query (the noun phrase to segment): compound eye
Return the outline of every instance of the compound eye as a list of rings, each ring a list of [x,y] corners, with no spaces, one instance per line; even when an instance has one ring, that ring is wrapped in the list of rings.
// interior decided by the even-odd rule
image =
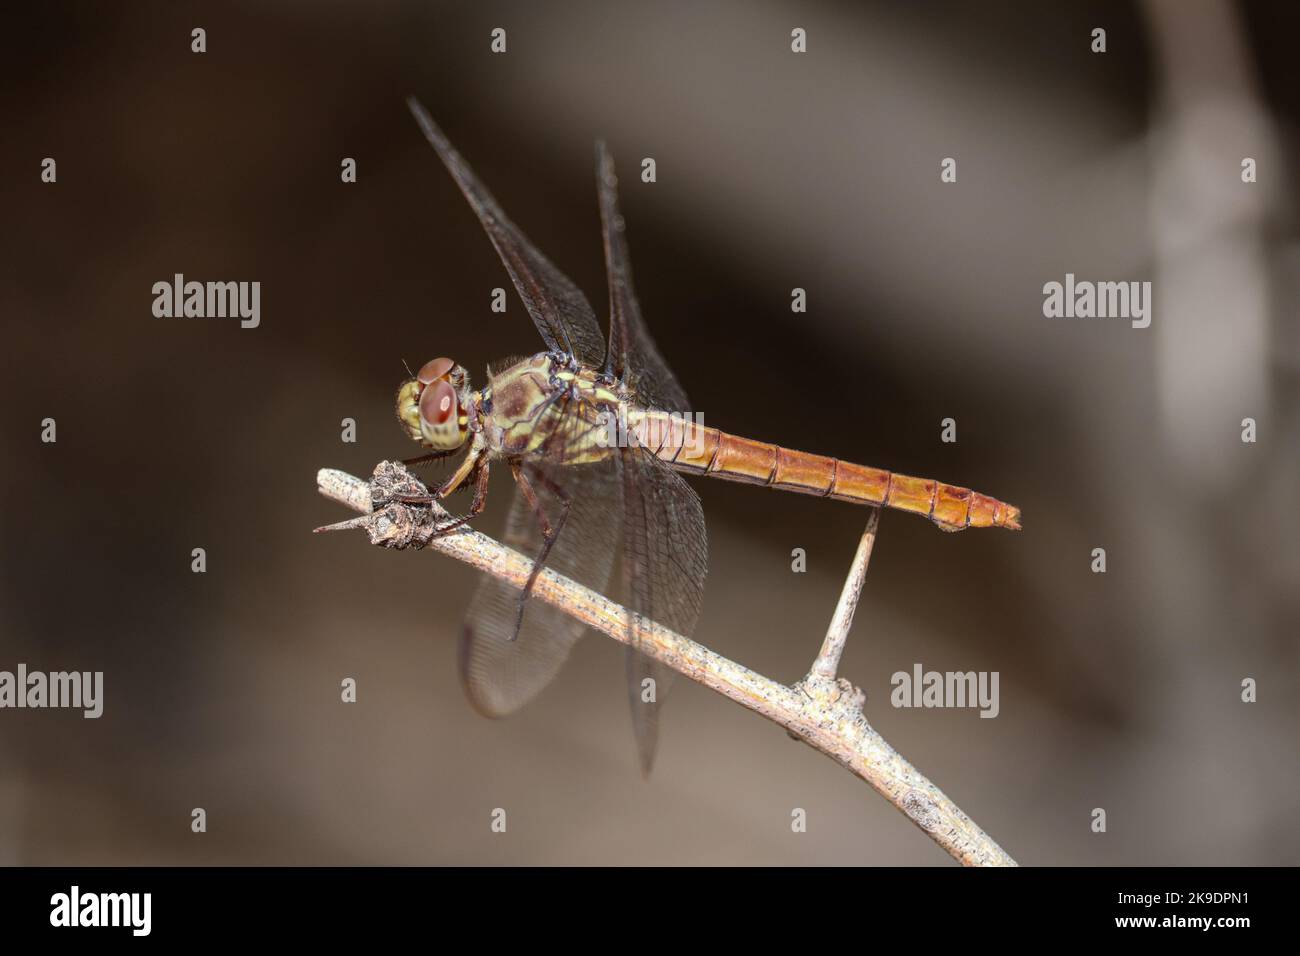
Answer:
[[[420,418],[430,426],[445,425],[457,412],[457,400],[454,388],[447,381],[436,381],[424,389],[419,402]]]
[[[445,377],[454,367],[455,363],[449,358],[441,357],[428,362],[418,371],[417,380],[424,385],[429,385],[434,382]]]

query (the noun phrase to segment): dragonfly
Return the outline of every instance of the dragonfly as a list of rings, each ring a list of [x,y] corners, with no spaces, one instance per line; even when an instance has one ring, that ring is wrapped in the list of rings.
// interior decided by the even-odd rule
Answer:
[[[597,190],[609,295],[609,332],[607,340],[587,299],[515,226],[418,101],[407,100],[416,121],[482,224],[545,345],[544,351],[488,369],[486,386],[472,390],[466,369],[447,357],[434,358],[399,386],[395,410],[404,430],[427,450],[408,465],[464,454],[448,477],[426,495],[402,495],[410,505],[440,501],[460,489],[473,491],[467,514],[449,519],[433,533],[450,534],[476,518],[486,506],[489,470],[494,463],[508,465],[515,484],[504,543],[534,558],[533,570],[521,591],[487,574],[472,599],[457,653],[461,680],[472,705],[487,716],[504,716],[522,707],[551,682],[585,629],[582,624],[528,595],[544,566],[604,594],[619,583],[626,614],[626,678],[641,770],[648,775],[654,758],[668,670],[639,650],[642,622],[655,622],[690,637],[699,618],[707,566],[707,534],[700,499],[681,475],[706,476],[922,515],[946,531],[990,527],[1020,530],[1020,509],[963,487],[907,476],[734,435],[702,424],[647,329],[635,295],[613,161],[603,142],[596,143]]]

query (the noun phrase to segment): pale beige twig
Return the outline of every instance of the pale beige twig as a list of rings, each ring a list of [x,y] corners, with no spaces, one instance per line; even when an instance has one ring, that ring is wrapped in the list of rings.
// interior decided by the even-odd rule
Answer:
[[[866,529],[863,534],[821,649],[810,671],[810,675],[832,679],[836,677],[839,663],[857,606],[875,540],[880,514],[879,508],[871,508]]]
[[[862,711],[865,696],[847,680],[834,678],[835,666],[853,615],[874,538],[878,515],[873,511],[821,655],[807,677],[792,687],[777,683],[709,650],[699,643],[652,622],[642,624],[640,649],[670,668],[782,726],[795,737],[839,762],[877,790],[959,862],[972,866],[1016,865],[1014,860],[941,791],[890,746],[868,723]],[[356,528],[366,530],[373,543],[389,547],[423,546],[420,529],[431,525],[429,508],[392,504],[372,513],[372,485],[333,468],[318,472],[318,490],[324,495],[364,514],[321,530]],[[533,599],[547,603],[619,642],[626,642],[626,609],[609,599],[546,568],[536,581]],[[472,529],[430,539],[426,546],[522,588],[533,565],[529,558]],[[376,471],[376,482],[382,469],[395,467],[383,462]]]

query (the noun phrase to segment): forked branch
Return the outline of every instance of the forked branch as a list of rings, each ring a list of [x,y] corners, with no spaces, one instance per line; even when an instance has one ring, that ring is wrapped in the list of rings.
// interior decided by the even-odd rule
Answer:
[[[821,652],[807,677],[793,687],[777,683],[713,652],[695,641],[652,622],[643,624],[641,649],[672,669],[782,726],[792,735],[839,762],[877,790],[959,862],[972,866],[1016,865],[1014,861],[950,799],[897,752],[868,723],[862,711],[865,696],[848,681],[834,677],[839,657],[853,616],[875,536],[878,514],[874,508]],[[430,547],[522,589],[532,568],[532,560],[477,531],[464,529],[442,537],[429,537],[430,530],[448,517],[440,508],[392,503],[372,511],[372,494],[385,499],[394,487],[407,487],[416,480],[399,465],[385,462],[377,467],[373,484],[331,468],[318,471],[318,489],[323,495],[360,512],[362,516],[317,530],[364,529],[373,543],[388,547]],[[532,598],[551,605],[617,641],[626,642],[626,609],[609,599],[547,568],[537,578]]]

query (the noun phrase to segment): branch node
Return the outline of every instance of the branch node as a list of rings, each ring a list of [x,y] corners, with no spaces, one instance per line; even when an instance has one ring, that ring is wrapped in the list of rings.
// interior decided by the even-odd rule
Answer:
[[[811,672],[793,688],[801,693],[805,712],[815,717],[818,724],[834,723],[839,724],[866,723],[863,709],[866,698],[865,691],[843,678],[830,678]]]

